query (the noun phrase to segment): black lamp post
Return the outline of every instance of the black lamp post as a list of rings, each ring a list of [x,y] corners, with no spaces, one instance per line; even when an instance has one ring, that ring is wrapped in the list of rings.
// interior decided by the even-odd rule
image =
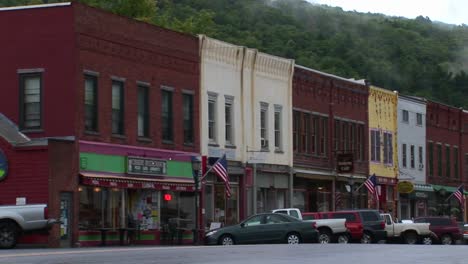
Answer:
[[[200,157],[196,156],[192,156],[191,159],[192,168],[192,172],[194,180],[195,190],[194,198],[195,202],[195,216],[194,223],[195,225],[193,233],[194,236],[193,241],[194,244],[198,244],[199,228],[198,224],[199,222],[199,200],[200,184],[200,180],[202,176],[201,164],[201,160]]]

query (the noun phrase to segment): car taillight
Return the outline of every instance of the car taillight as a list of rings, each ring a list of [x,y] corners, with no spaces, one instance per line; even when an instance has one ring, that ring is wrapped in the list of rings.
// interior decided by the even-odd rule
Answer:
[[[312,227],[315,229],[317,229],[317,225],[316,222],[312,222]]]
[[[48,208],[47,205],[44,209],[44,219],[48,219]]]
[[[385,222],[382,221],[380,224],[381,229],[385,229]]]

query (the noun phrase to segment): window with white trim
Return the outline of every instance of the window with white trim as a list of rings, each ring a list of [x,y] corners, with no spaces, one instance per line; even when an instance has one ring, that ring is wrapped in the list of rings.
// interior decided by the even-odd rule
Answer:
[[[260,130],[261,148],[264,149],[268,149],[269,145],[268,138],[268,103],[261,102],[260,113]]]
[[[282,124],[282,106],[280,105],[275,105],[274,122],[275,150],[279,151],[282,150],[282,130],[281,132]]]
[[[19,75],[21,95],[20,98],[20,129],[40,129],[42,126],[41,100],[42,84],[42,73],[23,73]]]
[[[233,107],[233,102],[234,98],[231,96],[225,96],[225,140],[227,145],[234,145],[233,121],[233,116],[234,112]]]
[[[375,162],[379,162],[381,161],[380,154],[380,131],[378,130],[371,130],[371,161]]]
[[[209,93],[208,98],[208,138],[210,143],[216,143],[217,141],[216,117],[217,99],[217,94],[213,93]]]

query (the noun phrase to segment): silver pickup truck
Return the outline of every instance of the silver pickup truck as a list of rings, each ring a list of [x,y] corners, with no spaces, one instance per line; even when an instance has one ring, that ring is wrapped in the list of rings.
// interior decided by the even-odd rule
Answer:
[[[272,210],[273,213],[277,213],[286,214],[297,218],[304,221],[311,221],[315,222],[317,230],[319,233],[318,242],[322,244],[327,244],[333,241],[344,244],[349,242],[350,236],[349,231],[346,225],[346,219],[323,219],[305,220],[301,212],[298,208],[285,208],[279,209]]]
[[[7,206],[0,206],[0,248],[11,248],[15,247],[19,236],[24,233],[47,230],[54,224],[58,222],[54,219],[48,219],[48,212],[47,205],[43,204],[38,204],[36,205],[29,205]]]

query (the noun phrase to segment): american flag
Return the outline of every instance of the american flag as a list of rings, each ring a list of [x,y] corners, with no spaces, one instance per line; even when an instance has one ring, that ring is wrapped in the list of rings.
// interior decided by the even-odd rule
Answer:
[[[229,180],[229,176],[227,170],[227,164],[226,155],[223,155],[222,157],[217,160],[217,161],[213,166],[213,170],[221,180],[225,183],[226,195],[228,198],[231,197],[231,190]]]
[[[364,184],[369,192],[369,193],[373,194],[376,198],[377,201],[379,199],[377,189],[377,179],[374,173],[373,175],[368,178],[364,183]]]
[[[464,193],[463,184],[462,187],[461,185],[453,195],[459,200],[460,204],[463,204],[464,200]]]

